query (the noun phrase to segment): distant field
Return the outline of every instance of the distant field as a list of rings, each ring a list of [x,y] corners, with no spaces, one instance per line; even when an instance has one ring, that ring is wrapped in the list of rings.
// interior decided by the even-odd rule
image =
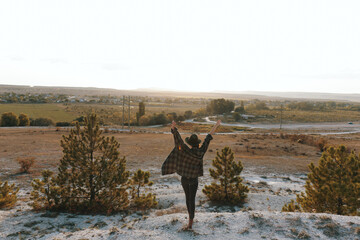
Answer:
[[[90,113],[96,113],[101,119],[103,123],[110,125],[121,125],[122,121],[122,105],[102,104],[89,104],[75,103],[69,105],[65,107],[67,112],[71,113],[76,116],[85,116]],[[185,111],[190,110],[194,112],[200,108],[205,106],[187,103],[176,103],[172,104],[162,103],[145,103],[145,111],[146,115],[151,115],[155,113],[169,113],[174,112],[178,115],[184,115]],[[130,116],[131,122],[136,122],[136,114],[138,111],[138,104],[132,103],[130,111]],[[125,110],[125,116],[124,120],[126,124],[128,121],[128,108],[126,105]]]
[[[360,121],[360,112],[356,111],[335,110],[331,111],[322,111],[324,112],[316,111],[312,111],[290,110],[284,110],[282,116],[283,122],[288,123],[295,122],[300,123],[313,122],[311,123],[320,122],[356,122]],[[280,110],[257,110],[253,111],[250,111],[246,114],[252,114],[258,116],[267,116],[265,117],[259,117],[256,119],[252,119],[249,121],[258,122],[269,122],[276,123],[280,122]]]
[[[103,124],[110,125],[122,125],[122,105],[102,104],[95,104],[73,103],[65,105],[64,104],[0,104],[0,115],[4,112],[13,112],[16,114],[24,113],[33,118],[45,117],[53,119],[55,122],[64,121],[70,122],[80,116],[85,116],[90,113],[96,113],[101,119]],[[360,111],[355,111],[337,110],[320,112],[318,111],[284,110],[282,115],[283,123],[294,123],[347,122],[360,122]],[[150,103],[145,103],[145,109],[146,115],[151,115],[154,113],[166,113],[175,112],[178,116],[183,115],[185,111],[190,110],[195,112],[206,105],[186,103],[162,103],[152,102]],[[259,110],[247,111],[246,114],[255,115],[257,118],[251,118],[246,122],[271,123],[280,123],[280,110],[271,109],[269,110]],[[136,122],[136,112],[138,112],[138,103],[132,103],[130,117],[132,123]],[[127,125],[128,119],[128,109],[126,106],[124,120]],[[232,116],[225,119],[221,119],[225,122],[233,122]]]
[[[150,103],[151,104],[146,104],[146,107],[147,113],[160,113],[163,111],[166,113],[174,112],[178,114],[179,115],[183,115],[185,112],[186,111],[190,110],[194,112],[201,108],[205,108],[207,106],[203,104],[182,103],[166,104],[163,104],[165,103],[160,104]],[[137,111],[137,105],[135,108],[136,108]]]
[[[102,119],[103,123],[111,125],[118,125],[122,123],[122,105],[102,104],[92,104],[72,103],[67,105],[59,104],[0,104],[0,114],[7,112],[14,112],[15,114],[26,113],[29,117],[34,118],[44,117],[53,119],[55,122],[64,121],[70,122],[80,116],[85,116],[92,112],[97,114]],[[146,114],[150,115],[154,113],[158,113],[165,112],[163,113],[175,112],[179,115],[183,115],[185,111],[190,110],[195,111],[202,106],[191,104],[180,104],[152,103],[150,104],[146,104]],[[136,113],[138,110],[138,104],[132,104],[131,109],[131,121],[136,122]],[[125,111],[125,122],[128,122],[128,109],[126,106]]]
[[[53,119],[55,122],[64,121],[70,121],[74,120],[77,116],[76,114],[70,113],[66,111],[64,106],[60,104],[0,104],[0,114],[4,113],[5,112],[13,112],[18,115],[18,114],[23,113],[27,114],[30,118],[35,118],[44,117]]]

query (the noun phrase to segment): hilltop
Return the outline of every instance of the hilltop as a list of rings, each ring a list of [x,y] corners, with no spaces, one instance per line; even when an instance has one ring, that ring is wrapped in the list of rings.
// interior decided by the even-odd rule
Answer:
[[[147,88],[132,90],[123,90],[107,88],[81,87],[34,86],[20,85],[0,85],[0,93],[8,92],[12,92],[20,94],[28,93],[39,94],[45,93],[62,94],[81,96],[90,95],[104,95],[121,96],[125,95],[136,96],[165,97],[178,97],[201,98],[217,98],[240,99],[249,100],[253,99],[266,100],[302,100],[306,99],[308,100],[345,101],[360,102],[360,94],[350,94],[328,93],[304,92],[272,92],[250,91],[234,92],[224,91],[202,92],[194,92],[176,91],[160,89],[145,89]]]

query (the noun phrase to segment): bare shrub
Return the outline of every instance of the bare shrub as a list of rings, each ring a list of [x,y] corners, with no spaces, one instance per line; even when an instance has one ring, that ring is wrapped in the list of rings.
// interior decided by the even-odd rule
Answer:
[[[20,165],[20,173],[29,173],[30,168],[32,167],[35,162],[35,158],[33,157],[20,157],[16,159],[18,160],[17,161]]]
[[[332,218],[326,215],[321,215],[319,218],[321,222],[331,222],[332,220]]]
[[[310,136],[302,134],[286,134],[288,135],[283,135],[284,138],[287,138],[294,142],[307,145],[317,147],[322,153],[327,147],[327,141],[325,138],[321,138],[317,139],[312,136]]]
[[[241,152],[241,151],[240,147],[234,147],[234,152],[237,153]]]
[[[325,149],[326,151],[327,141],[327,140],[323,138],[321,138],[317,140],[316,143],[317,146],[322,153]]]
[[[248,234],[249,233],[249,229],[250,228],[246,227],[245,228],[239,231],[238,233],[241,234]]]
[[[298,239],[309,239],[312,237],[304,230],[302,230],[297,236]]]
[[[332,238],[336,238],[339,237],[340,233],[340,225],[332,222],[333,223],[329,223],[322,225],[320,225],[316,228],[321,229],[322,229],[325,236]]]
[[[287,137],[284,135],[285,134],[281,132],[280,134],[280,138],[283,139],[285,139]]]
[[[198,132],[196,133],[200,132],[200,127],[198,126],[193,126],[193,132]]]

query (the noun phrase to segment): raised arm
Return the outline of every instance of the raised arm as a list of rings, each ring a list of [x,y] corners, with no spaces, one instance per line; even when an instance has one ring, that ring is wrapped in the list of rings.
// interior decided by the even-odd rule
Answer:
[[[180,151],[181,149],[181,147],[184,146],[184,143],[178,131],[177,130],[175,121],[172,121],[171,127],[171,131],[174,137],[175,145],[175,147],[179,149]]]
[[[176,122],[173,120],[171,126],[171,128],[173,131],[176,125]]]
[[[214,126],[213,127],[209,134],[212,135],[214,134],[218,126],[220,126],[221,122],[221,120],[218,120]]]
[[[205,153],[207,150],[210,142],[213,138],[212,135],[220,124],[221,124],[221,120],[218,120],[216,124],[214,126],[210,132],[206,137],[201,147],[200,146],[201,151],[205,154]]]

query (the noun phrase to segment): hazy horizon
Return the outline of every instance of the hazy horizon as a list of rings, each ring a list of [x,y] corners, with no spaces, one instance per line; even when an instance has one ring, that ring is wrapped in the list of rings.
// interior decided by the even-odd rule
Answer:
[[[293,1],[282,0],[266,1],[183,1],[179,2],[167,1],[60,1],[38,0],[40,1],[5,1],[0,3],[0,84],[19,85],[110,88],[124,90],[149,89],[162,89],[166,91],[207,92],[281,92],[342,93],[355,94],[360,92],[360,2],[356,1],[315,0]]]
[[[328,95],[356,95],[360,96],[360,93],[346,93],[324,92],[313,92],[307,91],[309,92],[295,91],[232,91],[224,90],[202,91],[180,90],[173,89],[155,88],[143,88],[127,89],[111,88],[95,87],[89,86],[91,87],[65,86],[45,86],[33,85],[13,84],[15,85],[9,84],[0,84],[0,89],[5,86],[14,87],[12,86],[19,87],[29,87],[34,88],[38,87],[43,88],[77,88],[86,90],[87,89],[109,90],[122,91],[146,92],[154,92],[152,93],[160,92],[164,92],[193,93],[197,93],[222,94],[220,93],[232,95],[234,94],[247,95],[272,96],[274,97],[283,95],[292,94],[303,94],[308,96],[317,94]],[[293,96],[294,99],[298,96]]]

